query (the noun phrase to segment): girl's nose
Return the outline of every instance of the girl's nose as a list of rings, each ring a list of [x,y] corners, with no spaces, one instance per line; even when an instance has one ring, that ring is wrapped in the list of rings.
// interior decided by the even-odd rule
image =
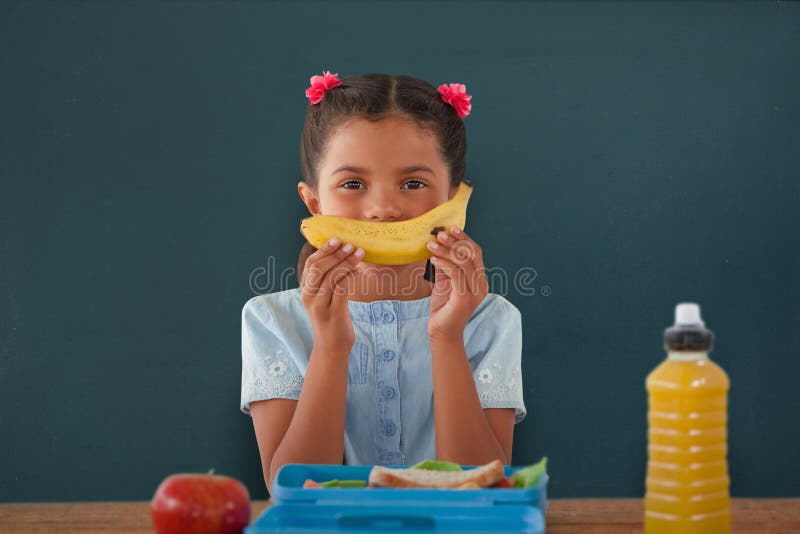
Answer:
[[[376,195],[376,198],[367,200],[369,207],[366,213],[368,220],[378,222],[387,222],[400,220],[403,215],[397,203],[388,195]]]
[[[400,212],[393,206],[389,205],[389,206],[374,207],[370,210],[368,218],[370,221],[381,222],[391,222],[401,220]]]

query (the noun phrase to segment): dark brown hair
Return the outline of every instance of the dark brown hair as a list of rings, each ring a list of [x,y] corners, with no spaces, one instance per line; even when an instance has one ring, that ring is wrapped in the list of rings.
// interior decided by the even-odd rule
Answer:
[[[467,146],[465,125],[453,106],[444,101],[435,87],[423,80],[405,75],[390,75],[374,73],[340,78],[341,85],[328,90],[318,104],[309,103],[301,139],[301,169],[304,181],[314,188],[318,185],[319,166],[325,152],[327,142],[331,134],[348,120],[358,118],[376,122],[394,115],[413,120],[418,126],[431,132],[437,140],[442,158],[448,167],[451,187],[457,187],[464,178]],[[306,258],[317,249],[306,242],[299,255],[297,271],[299,281]]]

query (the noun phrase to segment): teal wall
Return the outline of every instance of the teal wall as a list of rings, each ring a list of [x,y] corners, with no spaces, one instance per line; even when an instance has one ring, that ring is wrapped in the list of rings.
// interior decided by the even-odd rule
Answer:
[[[295,190],[300,177],[299,146],[309,78],[327,68],[341,76],[370,72],[417,75],[433,84],[462,82],[472,96],[467,174],[475,186],[466,229],[483,247],[487,266],[528,275],[529,296],[509,286],[503,292],[522,311],[524,394],[529,416],[515,431],[514,464],[550,457],[551,497],[642,496],[646,458],[646,374],[665,357],[660,339],[678,301],[698,301],[717,340],[712,356],[730,375],[730,464],[733,496],[800,496],[800,394],[799,172],[800,3],[472,2],[66,2],[4,3],[0,13],[0,303],[0,501],[147,500],[168,473],[215,470],[244,480],[254,498],[266,497],[251,420],[240,412],[240,308],[253,295],[297,286],[292,275],[281,285],[276,273],[295,267],[302,241],[298,221],[307,214]]]

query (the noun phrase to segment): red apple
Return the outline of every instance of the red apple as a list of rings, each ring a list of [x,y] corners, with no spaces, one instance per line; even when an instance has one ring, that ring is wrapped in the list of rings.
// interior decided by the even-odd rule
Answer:
[[[185,473],[172,475],[163,480],[157,489],[150,504],[151,516],[157,534],[188,534],[192,533],[215,534],[227,534],[240,533],[250,522],[250,509],[249,494],[245,486],[236,479],[221,475],[213,475],[213,469],[207,474],[197,474]]]

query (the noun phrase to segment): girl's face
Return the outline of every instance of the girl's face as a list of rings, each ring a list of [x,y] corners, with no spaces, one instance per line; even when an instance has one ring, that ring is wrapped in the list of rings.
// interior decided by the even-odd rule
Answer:
[[[377,122],[372,122],[359,118],[346,121],[329,139],[325,155],[319,169],[317,192],[302,180],[298,185],[298,192],[312,214],[336,215],[371,222],[396,222],[419,216],[450,199],[457,189],[450,187],[449,172],[439,153],[438,143],[433,135],[409,120],[393,116]]]

